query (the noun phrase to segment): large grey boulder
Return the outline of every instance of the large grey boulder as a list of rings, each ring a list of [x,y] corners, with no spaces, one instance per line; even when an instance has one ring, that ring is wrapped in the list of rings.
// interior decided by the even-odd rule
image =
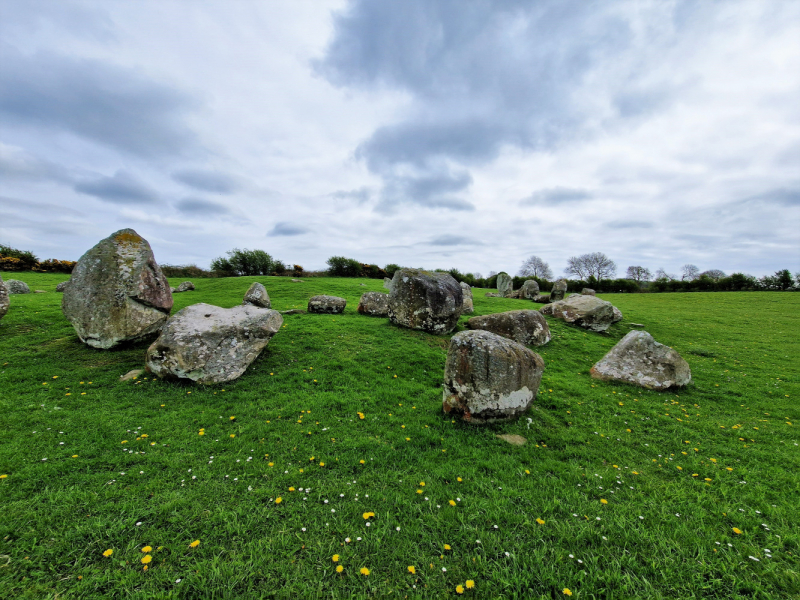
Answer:
[[[248,289],[244,296],[242,304],[245,305],[251,305],[263,308],[271,308],[271,301],[264,285],[258,282],[254,282]]]
[[[56,292],[64,292],[66,288],[69,284],[71,280],[66,280],[68,281],[60,282],[56,287]]]
[[[579,294],[584,295],[595,296],[596,294],[595,290],[590,288],[583,288]]]
[[[131,229],[123,229],[102,240],[80,258],[73,270],[70,283],[66,288],[62,300],[62,311],[84,343],[97,348],[111,348],[123,342],[141,339],[157,333],[167,319],[174,302],[167,280],[156,262],[148,242]]]
[[[6,285],[3,281],[0,275],[0,318],[2,318],[8,311],[10,307],[10,296]]]
[[[575,294],[563,300],[546,305],[540,309],[541,314],[548,315],[596,332],[606,331],[615,321],[614,308],[611,303],[600,299],[594,296],[586,296]]]
[[[194,285],[191,281],[186,281],[179,284],[176,288],[171,288],[171,293],[180,293],[188,291],[192,291],[196,289]]]
[[[462,304],[462,314],[472,314],[474,311],[474,307],[472,291],[470,286],[465,282],[461,282],[460,286],[462,290],[463,299]]]
[[[532,300],[539,295],[539,287],[538,283],[534,280],[526,280],[523,284],[519,291],[519,298]]]
[[[29,286],[23,281],[12,279],[10,279],[5,282],[5,284],[9,294],[27,294],[31,293]]]
[[[438,334],[448,333],[454,329],[461,314],[463,302],[463,293],[459,284],[449,273],[431,272],[415,269],[400,269],[394,273],[389,301],[389,309],[388,316],[393,324]]]
[[[370,316],[379,316],[384,317],[388,315],[389,305],[389,295],[381,292],[366,292],[361,296],[357,310],[358,313]]]
[[[510,275],[504,272],[500,272],[497,276],[496,282],[496,286],[499,294],[503,297],[508,297],[513,291],[513,280]]]
[[[590,369],[591,376],[596,379],[620,381],[655,390],[662,390],[677,387],[683,387],[691,382],[691,372],[688,363],[674,350],[655,341],[649,333],[639,330],[633,330],[626,335],[598,362]]]
[[[385,277],[383,283],[383,287],[388,290],[392,290],[392,279],[387,277]]]
[[[443,390],[443,409],[445,413],[461,415],[464,421],[474,424],[483,424],[514,419],[525,412],[536,397],[544,368],[544,362],[540,356],[521,344],[487,331],[464,331],[453,335],[447,353]]]
[[[550,295],[548,294],[542,294],[540,293],[535,296],[532,300],[536,303],[545,304],[549,304],[550,302]]]
[[[524,345],[532,345],[541,346],[552,340],[549,326],[545,318],[537,310],[516,310],[469,318],[466,324],[467,328],[474,330],[485,330],[515,341]]]
[[[550,293],[549,300],[551,302],[556,302],[564,299],[565,295],[567,291],[567,282],[565,279],[561,279],[553,283],[552,289]]]
[[[283,323],[283,318],[278,311],[247,305],[227,309],[203,303],[188,306],[171,317],[162,329],[159,337],[148,349],[146,355],[146,368],[158,377],[188,379],[203,384],[223,383],[238,378],[258,356]]]
[[[346,301],[344,298],[325,295],[318,295],[309,299],[307,311],[310,313],[325,314],[339,314],[343,312],[346,305]]]

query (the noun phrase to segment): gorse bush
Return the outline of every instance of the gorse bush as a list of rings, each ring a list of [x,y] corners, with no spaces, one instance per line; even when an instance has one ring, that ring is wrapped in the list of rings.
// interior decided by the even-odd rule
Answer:
[[[226,253],[228,257],[217,257],[211,263],[211,270],[221,276],[243,276],[270,275],[276,271],[276,267],[281,268],[285,272],[285,266],[281,261],[276,261],[266,252],[262,250],[255,250],[234,248]]]
[[[178,265],[160,264],[161,270],[167,278],[177,278],[182,277],[186,278],[197,277],[213,277],[216,275],[210,271],[201,268],[193,264],[185,265]]]
[[[32,252],[19,250],[6,245],[0,244],[0,268],[11,271],[31,270],[39,263],[38,258]]]
[[[360,277],[362,266],[360,262],[356,260],[342,256],[334,256],[329,258],[326,262],[328,266],[328,274],[332,276],[345,277]]]

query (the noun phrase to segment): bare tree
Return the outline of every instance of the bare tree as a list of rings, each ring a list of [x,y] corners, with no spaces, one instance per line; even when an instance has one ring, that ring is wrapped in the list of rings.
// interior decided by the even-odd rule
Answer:
[[[479,272],[474,272],[476,273],[472,273],[473,278],[476,279],[482,279],[483,277],[481,273]]]
[[[531,256],[523,262],[518,274],[520,276],[532,276],[550,281],[554,279],[553,273],[548,264],[544,260],[537,256]]]
[[[650,281],[652,274],[649,269],[641,266],[628,266],[627,271],[626,278],[634,280],[638,282],[646,281]]]
[[[675,276],[666,272],[663,268],[658,268],[655,274],[655,280],[676,280]]]
[[[718,281],[727,276],[724,272],[718,269],[712,269],[704,272],[700,273],[698,277],[706,276],[714,281]]]
[[[616,264],[602,252],[594,252],[575,257],[568,258],[568,265],[564,271],[567,275],[572,275],[584,280],[592,276],[599,280],[605,278],[607,279],[613,277],[616,272]]]
[[[686,264],[681,267],[682,274],[681,281],[691,281],[697,278],[700,272],[698,266],[691,264]]]

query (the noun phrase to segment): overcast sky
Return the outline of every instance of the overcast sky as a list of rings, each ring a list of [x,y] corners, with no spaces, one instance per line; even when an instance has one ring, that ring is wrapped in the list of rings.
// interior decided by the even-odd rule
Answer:
[[[320,270],[333,254],[370,263],[516,273],[525,257],[539,255],[560,275],[569,256],[599,251],[616,261],[620,277],[631,264],[678,273],[682,264],[762,275],[784,268],[800,271],[800,2],[757,0],[751,2],[435,0],[149,1],[4,0],[0,4],[0,243],[34,251],[41,258],[78,259],[89,247],[118,229],[132,227],[149,240],[159,263],[207,265],[233,247],[263,249],[287,263]]]

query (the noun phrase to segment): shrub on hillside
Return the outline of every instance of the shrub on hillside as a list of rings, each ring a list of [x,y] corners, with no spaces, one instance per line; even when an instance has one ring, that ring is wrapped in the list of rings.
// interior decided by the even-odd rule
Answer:
[[[240,249],[236,248],[226,253],[228,257],[218,257],[211,261],[211,270],[216,274],[220,276],[241,276],[270,275],[276,270],[276,263],[279,263],[285,272],[285,266],[280,261],[276,261],[266,252],[261,250]]]
[[[160,266],[162,271],[167,278],[189,278],[210,277],[214,277],[215,273],[201,268],[193,264],[185,265],[177,265],[161,264]]]
[[[391,278],[393,277],[395,272],[403,267],[400,267],[402,266],[392,263],[385,265],[384,270],[386,273],[387,277]]]
[[[47,272],[71,274],[78,261],[74,261],[51,259],[47,259],[36,264],[32,270],[38,272]]]
[[[12,270],[16,271],[25,270],[31,270],[39,263],[38,259],[32,252],[19,250],[6,245],[0,244],[0,269],[5,270]]]
[[[327,273],[332,276],[347,277],[361,277],[362,265],[359,261],[341,256],[334,256],[329,258],[326,262],[329,268]]]

